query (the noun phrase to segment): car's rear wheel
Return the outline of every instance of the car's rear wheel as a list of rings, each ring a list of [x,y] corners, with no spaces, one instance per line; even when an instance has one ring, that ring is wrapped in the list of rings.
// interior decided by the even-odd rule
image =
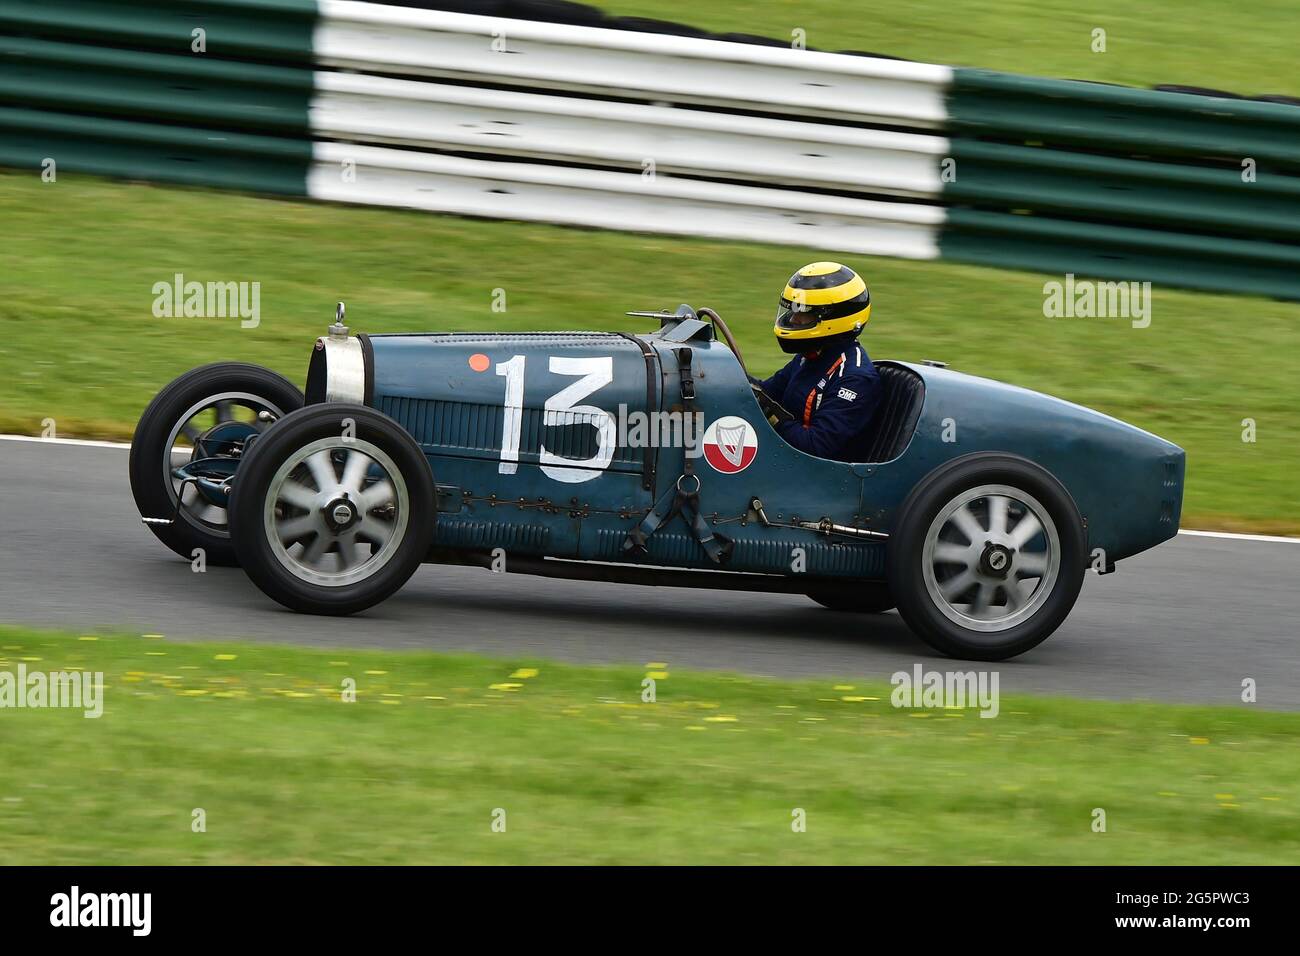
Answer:
[[[286,417],[253,447],[235,478],[230,510],[232,534],[237,555],[247,574],[266,594],[287,607],[300,612],[339,615],[363,610],[389,597],[407,581],[430,551],[436,512],[433,480],[427,459],[408,433],[390,418],[365,406],[332,403],[310,406]]]
[[[874,583],[856,583],[850,587],[842,588],[819,588],[808,592],[808,597],[822,606],[835,611],[862,613],[883,613],[895,608],[895,602],[886,584]]]
[[[1086,534],[1075,504],[1060,483],[1038,465],[1010,455],[981,454],[959,459],[924,479],[907,499],[889,545],[889,582],[900,612],[910,627],[934,648],[953,657],[992,661],[1013,657],[1041,643],[1064,621],[1077,599],[1086,567]]]
[[[149,404],[138,423],[131,445],[129,467],[131,489],[141,516],[173,521],[150,523],[149,528],[168,548],[191,560],[200,549],[207,564],[226,565],[237,563],[228,528],[228,503],[223,488],[184,481],[175,474],[177,468],[202,459],[228,459],[232,474],[251,436],[260,436],[270,423],[258,417],[265,412],[273,421],[303,406],[303,395],[287,378],[262,367],[240,363],[218,363],[194,369],[171,382]]]

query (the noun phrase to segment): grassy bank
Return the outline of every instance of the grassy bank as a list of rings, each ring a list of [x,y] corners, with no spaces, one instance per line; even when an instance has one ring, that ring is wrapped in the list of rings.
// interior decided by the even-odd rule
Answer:
[[[1251,7],[1250,16],[1230,16],[1217,0],[1148,0],[1139,6],[1119,0],[1097,0],[1086,5],[1060,0],[924,0],[894,4],[848,4],[830,0],[590,0],[611,14],[666,19],[717,32],[742,32],[788,40],[796,28],[805,31],[807,45],[826,50],[853,49],[916,60],[1037,75],[1144,86],[1169,83],[1221,89],[1247,95],[1274,93],[1300,95],[1292,39],[1300,22],[1300,10],[1284,0],[1269,0]],[[1105,52],[1093,52],[1093,30],[1105,30]]]
[[[312,339],[329,324],[336,298],[346,299],[352,324],[363,331],[429,330],[632,329],[648,327],[648,320],[625,318],[623,310],[674,306],[680,302],[717,307],[737,331],[753,372],[769,373],[782,359],[769,334],[776,294],[794,268],[829,251],[639,235],[312,204],[72,177],[44,186],[34,174],[0,173],[0,220],[5,223],[0,291],[0,430],[38,435],[47,418],[63,436],[128,438],[144,405],[170,378],[206,361],[233,359],[265,364],[302,382]],[[1156,289],[1150,328],[1134,329],[1123,319],[1044,319],[1042,275],[849,255],[870,281],[876,308],[864,340],[874,357],[946,359],[962,370],[1024,385],[1101,409],[1176,441],[1190,453],[1185,526],[1288,533],[1300,530],[1300,423],[1293,411],[1300,403],[1300,305]],[[154,318],[152,286],[180,272],[189,280],[260,281],[260,325],[244,330],[236,319]],[[1257,442],[1241,441],[1244,418],[1256,421]],[[494,289],[504,289],[506,312],[493,312]]]
[[[975,711],[907,711],[889,705],[889,687],[848,681],[792,682],[676,672],[667,661],[639,667],[596,668],[462,656],[174,643],[161,638],[55,634],[0,627],[0,671],[81,669],[105,673],[104,715],[92,720],[73,710],[0,710],[0,830],[0,864],[33,863],[905,863],[1288,863],[1299,859],[1300,716],[1238,710],[1003,697],[999,717],[982,720]],[[657,703],[641,702],[642,679],[649,673],[657,679]],[[356,681],[357,701],[344,704],[339,694],[346,678]],[[191,832],[194,809],[205,811],[206,833]],[[1096,807],[1106,811],[1106,833],[1091,830]],[[795,808],[806,813],[806,832],[791,831]],[[505,811],[505,833],[492,832],[493,812]]]

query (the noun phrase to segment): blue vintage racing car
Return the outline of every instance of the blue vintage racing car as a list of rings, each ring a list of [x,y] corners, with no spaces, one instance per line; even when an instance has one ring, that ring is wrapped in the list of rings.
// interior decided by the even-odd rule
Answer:
[[[751,384],[732,336],[715,311],[687,307],[654,315],[660,326],[652,332],[353,334],[344,326],[341,303],[335,325],[314,344],[304,392],[268,369],[237,363],[212,364],[185,374],[159,392],[139,422],[130,454],[131,483],[143,519],[163,542],[181,555],[241,566],[264,593],[297,612],[349,615],[382,601],[403,585],[422,562],[482,565],[495,570],[658,586],[744,589],[801,593],[834,610],[877,614],[895,607],[918,635],[941,652],[966,659],[999,660],[1024,652],[1049,636],[1069,614],[1088,568],[1103,572],[1176,534],[1186,458],[1178,446],[1108,416],[1052,397],[929,364],[877,361],[885,392],[865,461],[850,463],[813,458],[783,442],[768,422],[783,411]]]

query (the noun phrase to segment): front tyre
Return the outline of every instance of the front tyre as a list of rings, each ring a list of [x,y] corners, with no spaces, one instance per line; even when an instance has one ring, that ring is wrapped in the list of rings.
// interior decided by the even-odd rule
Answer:
[[[432,543],[436,511],[434,482],[426,457],[408,433],[393,420],[366,406],[330,403],[309,406],[286,417],[254,445],[236,476],[230,507],[232,537],[238,558],[249,577],[263,592],[288,608],[305,613],[345,615],[373,606],[393,594],[407,581],[426,556]]]
[[[944,654],[963,659],[998,661],[1023,653],[1045,640],[1064,620],[1077,600],[1086,566],[1086,532],[1073,500],[1055,478],[1034,463],[1011,455],[978,454],[956,460],[924,479],[907,498],[889,545],[888,572],[890,587],[904,620],[922,639]]]
[[[228,502],[223,495],[207,492],[175,476],[176,468],[205,459],[229,459],[232,465],[238,462],[251,437],[258,436],[270,426],[258,416],[265,411],[274,420],[303,406],[303,395],[288,379],[263,367],[242,363],[223,362],[200,367],[182,375],[161,390],[142,414],[131,444],[129,465],[130,485],[141,516],[174,519],[170,524],[149,524],[150,530],[169,548],[189,560],[196,550],[203,550],[206,564],[231,565],[237,562],[228,529]]]

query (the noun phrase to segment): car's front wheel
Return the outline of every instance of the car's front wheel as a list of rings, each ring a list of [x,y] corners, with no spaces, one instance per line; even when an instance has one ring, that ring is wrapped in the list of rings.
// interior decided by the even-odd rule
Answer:
[[[294,611],[338,615],[361,611],[389,597],[405,583],[428,554],[433,535],[436,511],[432,473],[425,455],[409,434],[390,418],[365,406],[333,403],[309,406],[284,418],[254,445],[236,475],[230,508],[232,537],[242,568],[264,593]]]
[[[138,423],[131,446],[129,468],[131,489],[141,516],[156,519],[147,526],[167,547],[190,560],[201,550],[208,564],[227,565],[237,563],[228,528],[228,481],[199,482],[185,479],[182,468],[200,462],[229,465],[225,473],[233,474],[245,449],[275,420],[303,406],[303,394],[285,377],[259,366],[228,362],[199,367],[173,380],[149,404]]]
[[[979,454],[956,460],[920,482],[905,503],[889,544],[889,583],[902,617],[915,632],[937,650],[954,657],[992,662],[1021,654],[1045,640],[1063,622],[1077,600],[1086,566],[1086,532],[1073,500],[1056,479],[1034,463],[1011,455]]]

